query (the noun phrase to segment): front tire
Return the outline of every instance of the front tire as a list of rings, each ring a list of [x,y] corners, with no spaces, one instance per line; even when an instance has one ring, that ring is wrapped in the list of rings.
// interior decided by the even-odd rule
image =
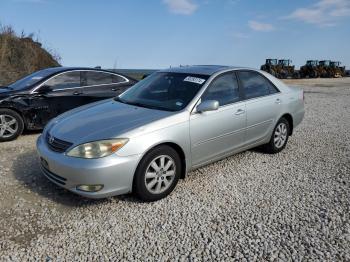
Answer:
[[[16,139],[16,138],[22,134],[24,127],[24,123],[22,117],[16,112],[12,110],[8,109],[0,109],[0,142],[11,141]]]
[[[281,152],[286,146],[287,144],[290,132],[290,128],[289,123],[285,118],[281,118],[277,123],[275,127],[269,143],[264,146],[264,150],[268,153],[273,154]]]
[[[160,200],[170,194],[174,189],[180,177],[182,167],[179,155],[174,149],[165,145],[156,148],[147,153],[140,162],[135,174],[133,186],[133,191],[139,199],[148,202]]]

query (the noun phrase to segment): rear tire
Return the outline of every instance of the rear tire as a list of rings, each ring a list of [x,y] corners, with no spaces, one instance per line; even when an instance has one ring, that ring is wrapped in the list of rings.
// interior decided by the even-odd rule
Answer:
[[[290,128],[289,123],[286,119],[282,117],[277,123],[275,127],[270,140],[268,144],[264,145],[264,151],[271,154],[279,153],[280,152],[286,147],[288,140],[290,132]]]
[[[0,142],[3,142],[15,140],[16,138],[22,134],[24,127],[24,123],[22,117],[16,112],[10,109],[0,109]]]
[[[148,202],[160,200],[170,194],[174,189],[180,177],[182,168],[180,158],[176,151],[169,146],[163,145],[152,150],[145,155],[139,164],[135,173],[133,185],[133,191],[139,199]]]

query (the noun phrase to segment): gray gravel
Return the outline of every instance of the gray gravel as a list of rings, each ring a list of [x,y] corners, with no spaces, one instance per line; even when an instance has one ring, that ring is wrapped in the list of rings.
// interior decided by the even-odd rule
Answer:
[[[13,142],[0,144],[0,260],[94,260],[191,260],[256,260],[350,260],[350,81],[331,87],[306,87],[306,116],[302,124],[295,132],[284,151],[276,155],[270,155],[254,150],[239,154],[191,173],[187,178],[179,183],[175,191],[166,199],[153,203],[140,203],[130,195],[101,200],[87,200],[59,188],[46,180],[39,171],[35,150],[35,140],[39,134],[28,134]]]

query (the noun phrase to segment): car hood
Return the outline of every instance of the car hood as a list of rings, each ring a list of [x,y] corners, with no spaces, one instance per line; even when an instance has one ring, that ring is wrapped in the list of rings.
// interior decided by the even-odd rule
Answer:
[[[0,89],[0,100],[11,97],[12,96],[20,95],[24,95],[28,94],[28,91],[24,90],[15,90],[11,89],[1,86]]]
[[[75,144],[79,144],[92,141],[114,138],[134,129],[169,116],[175,113],[173,112],[163,111],[144,108],[121,103],[113,100],[108,100],[93,105],[75,109],[66,113],[55,119],[53,124],[48,129],[50,135],[62,140],[68,141]]]
[[[15,93],[13,90],[9,89],[5,88],[7,87],[2,87],[1,85],[0,90],[0,99],[6,98],[10,96]]]

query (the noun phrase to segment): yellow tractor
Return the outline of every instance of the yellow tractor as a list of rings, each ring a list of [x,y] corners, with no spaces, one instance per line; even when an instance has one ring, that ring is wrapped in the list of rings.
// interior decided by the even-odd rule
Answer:
[[[292,61],[287,59],[280,59],[282,60],[274,59],[266,59],[266,61],[264,65],[262,65],[260,69],[269,73],[274,76],[278,78],[281,78],[296,77],[295,68],[292,64]]]
[[[319,61],[317,60],[308,60],[305,65],[301,67],[299,73],[301,78],[315,78],[320,77],[319,66]]]
[[[330,69],[331,77],[337,77],[335,78],[341,77],[345,77],[346,75],[346,73],[345,66],[341,67],[341,62],[337,61],[331,61],[330,64]]]
[[[276,77],[277,77],[278,65],[278,60],[276,59],[266,59],[266,61],[264,65],[262,65],[260,69],[267,72]]]
[[[330,67],[331,61],[329,60],[321,60],[323,61],[319,61],[319,62],[318,68],[319,76],[323,78],[327,78],[332,77],[331,74],[331,65]]]
[[[290,77],[298,78],[298,76],[296,72],[295,71],[295,67],[296,66],[292,65],[292,60],[284,59],[282,59],[278,61],[279,68],[278,73],[278,78],[292,78]]]

